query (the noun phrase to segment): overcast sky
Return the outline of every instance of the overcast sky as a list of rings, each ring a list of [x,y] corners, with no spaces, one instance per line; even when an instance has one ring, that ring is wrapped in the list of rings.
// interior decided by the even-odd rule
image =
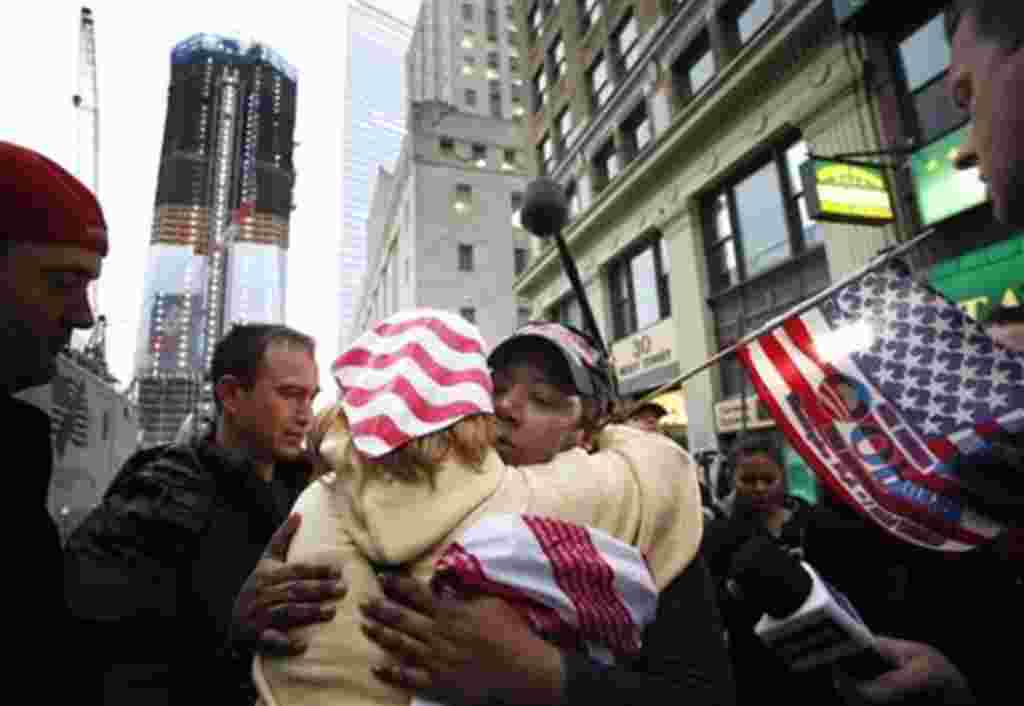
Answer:
[[[101,281],[100,308],[109,320],[108,353],[113,373],[126,385],[132,376],[164,118],[172,46],[190,35],[203,31],[262,41],[276,49],[299,71],[295,161],[297,173],[287,280],[287,323],[317,337],[322,384],[329,398],[334,395],[325,370],[337,352],[338,324],[336,320],[337,254],[341,231],[342,126],[344,117],[345,3],[299,0],[280,2],[225,0],[176,0],[172,2],[101,0],[85,3],[62,0],[34,0],[9,7],[0,26],[0,64],[3,68],[3,97],[0,109],[0,137],[37,150],[75,171],[75,112],[70,98],[76,92],[79,11],[83,4],[93,9],[96,28],[100,130],[99,194],[110,228],[111,248]],[[420,0],[382,0],[373,4],[412,24]]]

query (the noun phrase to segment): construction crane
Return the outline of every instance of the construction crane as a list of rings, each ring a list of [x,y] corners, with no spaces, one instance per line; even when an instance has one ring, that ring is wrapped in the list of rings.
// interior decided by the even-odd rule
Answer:
[[[75,167],[78,178],[98,196],[99,166],[99,123],[95,28],[93,15],[90,8],[82,7],[80,11],[79,32],[77,92],[71,97],[75,113],[76,153]],[[99,308],[97,285],[94,281],[89,288],[89,301],[94,312]],[[84,337],[76,337],[76,342],[81,345]]]

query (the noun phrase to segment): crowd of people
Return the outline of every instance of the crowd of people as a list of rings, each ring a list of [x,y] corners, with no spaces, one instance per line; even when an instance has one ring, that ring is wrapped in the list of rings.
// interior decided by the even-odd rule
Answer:
[[[211,368],[217,417],[207,433],[137,453],[121,468],[103,500],[62,547],[45,501],[53,468],[49,419],[15,393],[49,381],[73,330],[94,324],[86,293],[109,249],[104,216],[95,196],[56,163],[24,147],[0,141],[0,205],[7,216],[0,239],[0,336],[6,352],[0,404],[14,431],[15,555],[10,569],[27,575],[13,602],[29,617],[28,642],[15,646],[12,674],[37,674],[28,693],[49,703],[162,704],[537,704],[649,703],[730,704],[805,698],[822,703],[1001,703],[1013,699],[1015,655],[1009,641],[1022,626],[1020,535],[1013,530],[977,550],[951,556],[902,544],[826,494],[816,505],[788,494],[780,449],[770,438],[744,437],[729,451],[736,493],[728,513],[708,512],[695,467],[685,449],[656,431],[664,409],[650,403],[621,412],[602,351],[586,334],[558,323],[532,322],[488,350],[474,325],[444,311],[402,312],[365,333],[334,365],[340,400],[317,417],[312,411],[319,380],[313,339],[282,325],[237,325],[216,346]],[[948,89],[974,121],[959,163],[979,166],[999,221],[1024,227],[1024,27],[1017,2],[960,0],[947,13],[953,54]],[[874,647],[887,665],[878,675],[853,675],[834,668],[796,674],[754,632],[759,613],[735,584],[736,561],[756,541],[807,562],[851,601],[878,637]],[[1024,350],[1022,310],[997,309],[986,324],[991,338],[1011,349]],[[964,478],[984,486],[990,468],[1024,470],[1019,438],[997,443],[986,467],[964,470]],[[1003,492],[1002,519],[1018,526],[1024,493]]]

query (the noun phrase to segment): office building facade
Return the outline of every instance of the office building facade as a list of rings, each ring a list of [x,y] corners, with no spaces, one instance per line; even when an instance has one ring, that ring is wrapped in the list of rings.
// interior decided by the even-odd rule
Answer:
[[[409,107],[408,131],[395,170],[381,171],[368,225],[370,261],[362,285],[351,332],[352,337],[398,309],[416,306],[455,310],[478,325],[486,341],[495,343],[532,315],[531,309],[514,294],[514,280],[527,266],[529,250],[527,233],[516,224],[527,182],[527,163],[522,146],[525,111],[521,98],[522,83],[514,6],[495,0],[429,0],[422,5],[406,60]]]
[[[176,45],[171,52],[171,76],[135,370],[144,446],[172,440],[185,418],[210,401],[210,387],[204,382],[216,341],[233,322],[283,322],[285,309],[285,267],[295,175],[293,159],[297,72],[269,46],[200,33]],[[228,228],[234,212],[236,225]]]
[[[339,346],[344,346],[351,326],[360,282],[367,266],[367,236],[366,227],[378,168],[392,169],[400,152],[405,128],[405,87],[403,73],[403,59],[413,30],[408,24],[365,2],[351,0],[348,4],[348,45],[345,91],[346,108],[343,141],[343,224],[339,263]]]

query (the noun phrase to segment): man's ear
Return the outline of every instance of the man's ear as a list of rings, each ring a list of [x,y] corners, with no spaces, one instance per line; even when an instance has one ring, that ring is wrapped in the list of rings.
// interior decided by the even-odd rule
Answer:
[[[240,396],[244,393],[245,388],[241,380],[232,375],[225,375],[219,379],[215,385],[215,391],[224,411],[228,413],[232,413],[236,412],[240,400]]]

